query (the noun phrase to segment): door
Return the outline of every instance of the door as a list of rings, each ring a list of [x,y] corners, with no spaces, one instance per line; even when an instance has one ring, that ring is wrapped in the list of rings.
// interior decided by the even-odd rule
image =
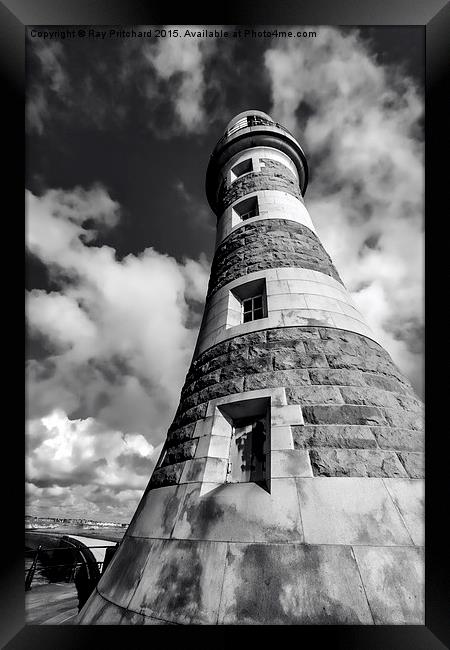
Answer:
[[[263,416],[248,418],[237,420],[233,423],[231,444],[230,451],[230,461],[228,479],[229,482],[259,482],[265,479],[266,462],[265,455],[266,427],[266,418],[264,414]]]

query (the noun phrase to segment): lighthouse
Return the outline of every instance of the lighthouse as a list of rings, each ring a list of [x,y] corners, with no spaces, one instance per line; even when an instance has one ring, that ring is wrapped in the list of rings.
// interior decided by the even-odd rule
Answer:
[[[302,147],[288,130],[257,109],[235,115],[214,148],[206,172],[206,197],[217,218],[216,242],[201,328],[176,412],[156,467],[118,550],[78,618],[79,624],[424,624],[423,491],[423,407],[406,378],[400,372],[357,307],[322,244],[304,201],[308,180],[308,163]]]

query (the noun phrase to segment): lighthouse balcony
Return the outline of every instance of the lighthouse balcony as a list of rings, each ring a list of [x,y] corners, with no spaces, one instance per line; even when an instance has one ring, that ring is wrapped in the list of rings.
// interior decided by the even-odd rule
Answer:
[[[226,132],[219,140],[211,156],[212,159],[222,147],[230,142],[247,134],[252,135],[259,133],[275,132],[290,140],[298,147],[298,143],[294,136],[283,126],[278,123],[259,116],[247,116],[237,121],[231,128],[229,128]]]

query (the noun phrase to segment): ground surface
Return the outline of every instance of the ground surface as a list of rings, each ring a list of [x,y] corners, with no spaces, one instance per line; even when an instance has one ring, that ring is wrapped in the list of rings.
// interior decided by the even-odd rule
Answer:
[[[71,624],[73,620],[78,612],[78,599],[76,589],[73,582],[71,583],[57,583],[35,586],[25,594],[25,610],[26,624],[37,625],[47,624],[52,625]]]

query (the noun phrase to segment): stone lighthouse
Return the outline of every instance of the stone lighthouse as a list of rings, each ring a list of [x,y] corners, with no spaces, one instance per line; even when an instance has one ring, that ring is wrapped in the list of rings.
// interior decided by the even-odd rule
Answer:
[[[84,624],[423,624],[423,443],[421,403],[379,342],[350,296],[319,238],[303,200],[309,176],[305,154],[293,135],[264,112],[251,109],[232,119],[210,158],[206,176],[206,196],[217,218],[217,239],[202,324],[177,411],[149,484],[116,554],[78,618]]]

